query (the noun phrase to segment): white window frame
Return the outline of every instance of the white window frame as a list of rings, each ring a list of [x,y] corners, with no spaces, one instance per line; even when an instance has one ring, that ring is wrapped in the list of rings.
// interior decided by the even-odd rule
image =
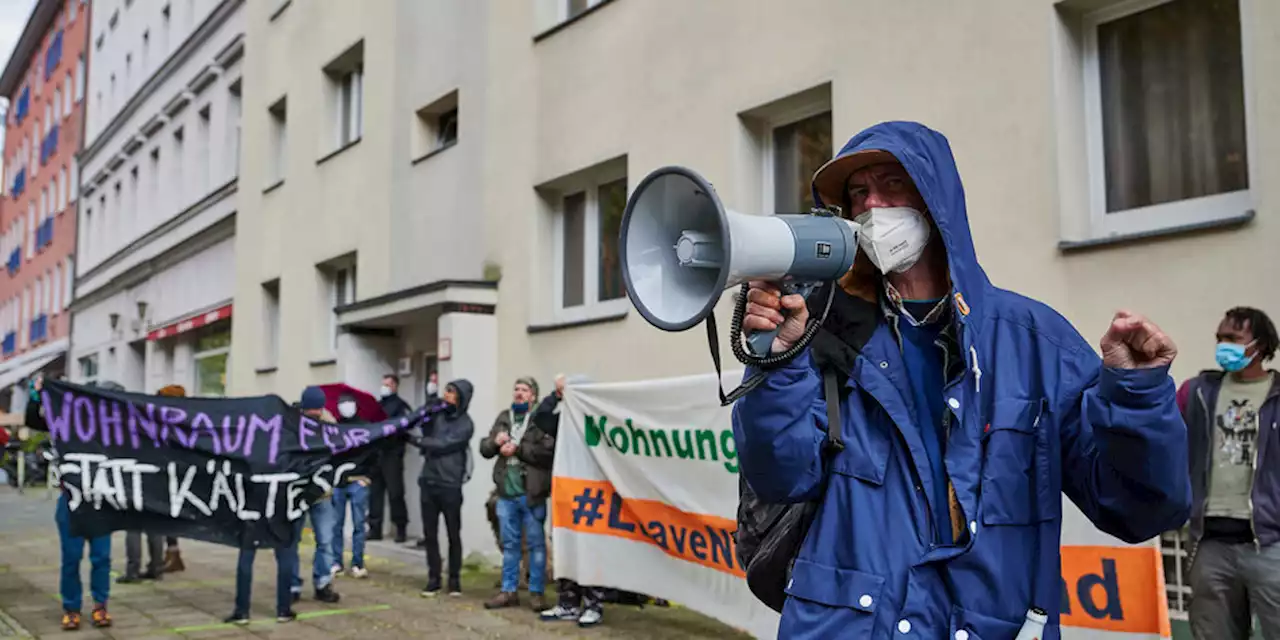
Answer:
[[[92,382],[96,382],[100,373],[100,367],[97,353],[93,353],[81,357],[77,359],[77,373],[80,378],[80,384],[86,384]],[[91,376],[86,375],[86,364],[92,364],[93,371]]]
[[[335,124],[335,149],[339,149],[352,144],[362,139],[363,103],[363,63],[359,63],[356,68],[342,73],[335,81],[336,97],[337,106]],[[348,94],[348,86],[352,104],[348,107],[345,98]],[[346,125],[350,137],[344,137],[344,125]]]
[[[760,139],[761,159],[760,167],[761,201],[764,214],[772,216],[775,212],[776,189],[775,180],[776,156],[774,138],[776,129],[825,113],[831,113],[834,127],[834,115],[831,103],[826,99],[821,99],[799,105],[794,108],[773,115],[764,121]]]
[[[1249,53],[1253,50],[1249,16],[1252,0],[1238,0],[1241,19],[1243,94],[1245,121],[1245,140],[1248,161],[1249,189],[1164,203],[1109,213],[1106,209],[1106,176],[1097,31],[1099,26],[1175,0],[1126,0],[1084,14],[1082,21],[1082,39],[1083,83],[1088,191],[1088,234],[1091,239],[1131,235],[1207,223],[1238,217],[1255,208],[1253,189],[1259,182],[1257,171],[1256,117],[1253,107],[1253,67]]]
[[[562,23],[570,19],[569,12],[569,7],[572,0],[557,0],[557,24]],[[587,7],[582,11],[584,13],[607,0],[587,0]]]
[[[625,165],[591,169],[555,189],[553,205],[553,256],[552,260],[553,294],[552,316],[557,323],[579,322],[617,314],[628,310],[630,303],[626,296],[606,301],[599,301],[599,252],[597,243],[600,227],[598,187],[628,177],[627,192],[628,199],[634,185],[630,182]],[[585,194],[584,218],[583,304],[569,308],[564,307],[564,278],[565,220],[564,201],[566,197],[580,192]]]
[[[227,355],[227,359],[224,363],[224,367],[223,376],[230,367],[230,346],[226,346],[193,353],[192,361],[193,387],[196,393],[199,394],[202,388],[200,376],[201,374],[200,361],[209,358]],[[201,395],[200,397],[209,397]]]
[[[356,300],[356,288],[357,265],[353,261],[347,264],[327,268],[325,272],[329,313],[329,353],[336,354],[338,347],[338,339],[340,332],[336,308],[340,306],[352,303]],[[344,288],[340,293],[338,286],[338,273],[345,273]]]
[[[75,272],[74,265],[74,258],[68,257],[64,262],[64,275],[65,279],[64,288],[64,293],[61,299],[61,310],[66,311],[72,299]]]

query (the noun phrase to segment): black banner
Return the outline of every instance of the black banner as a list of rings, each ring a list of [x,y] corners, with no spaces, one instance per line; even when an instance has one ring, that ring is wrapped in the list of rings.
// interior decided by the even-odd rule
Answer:
[[[408,416],[371,424],[331,424],[311,419],[276,395],[225,399],[150,396],[87,387],[47,380],[42,391],[44,418],[59,456],[56,468],[69,502],[72,534],[79,536],[99,536],[118,530],[141,530],[235,546],[283,547],[292,544],[294,525],[313,503],[370,461],[389,437],[428,423],[444,404],[428,405]]]

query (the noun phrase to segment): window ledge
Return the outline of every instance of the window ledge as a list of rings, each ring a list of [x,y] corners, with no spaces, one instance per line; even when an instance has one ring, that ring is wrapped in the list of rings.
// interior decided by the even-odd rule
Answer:
[[[255,369],[255,373],[261,375],[275,373],[278,369],[278,367],[274,365],[270,366],[260,367]]]
[[[359,137],[334,150],[316,161],[317,165],[323,164],[330,159],[338,155],[360,143],[363,137]]]
[[[337,361],[336,358],[329,358],[327,359],[313,360],[309,362],[309,366],[313,368],[326,366],[335,365]]]
[[[438,147],[412,160],[410,165],[415,165],[456,146],[458,141],[454,141]]]
[[[291,5],[291,0],[285,0],[280,6],[273,11],[269,17],[269,22],[274,21]]]
[[[1255,210],[1248,210],[1241,214],[1213,220],[1126,234],[1121,234],[1100,238],[1076,241],[1059,241],[1058,250],[1063,253],[1073,253],[1119,245],[1134,243],[1159,238],[1177,236],[1200,231],[1231,229],[1248,225],[1256,216]]]
[[[283,178],[265,187],[262,192],[264,196],[276,190],[284,184],[285,180]]]
[[[537,334],[582,327],[619,321],[625,319],[630,311],[627,310],[604,313],[594,316],[576,320],[534,325],[528,325],[527,334]]]
[[[547,38],[581,20],[605,6],[612,3],[613,0],[601,0],[598,4],[588,8],[577,15],[554,25],[538,34],[533,37],[533,41],[535,44]]]

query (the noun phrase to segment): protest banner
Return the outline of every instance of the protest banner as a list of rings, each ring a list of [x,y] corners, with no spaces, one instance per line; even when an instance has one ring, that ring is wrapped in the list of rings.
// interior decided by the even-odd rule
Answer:
[[[440,407],[426,406],[409,416],[372,424],[329,424],[307,417],[279,397],[211,398],[165,397],[119,392],[46,380],[41,395],[43,418],[59,457],[56,469],[63,491],[67,494],[72,533],[79,536],[100,536],[118,530],[141,530],[235,546],[281,547],[292,543],[294,524],[313,503],[337,486],[392,436],[429,421]]]
[[[638,382],[570,385],[560,413],[551,507],[556,575],[587,585],[611,587],[664,597],[765,639],[777,636],[778,615],[751,595],[735,553],[738,465],[729,409],[717,401],[715,374]],[[1063,638],[1154,638],[1170,636],[1160,554],[1155,542],[1132,546],[1097,531],[1069,501],[1064,501],[1061,622]],[[740,383],[742,372],[725,372],[721,383],[730,388]]]

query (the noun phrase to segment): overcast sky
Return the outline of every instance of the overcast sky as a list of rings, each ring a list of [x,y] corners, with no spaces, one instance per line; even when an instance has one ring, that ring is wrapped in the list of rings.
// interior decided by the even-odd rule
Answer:
[[[5,67],[37,0],[0,0],[0,71]],[[0,125],[0,149],[3,149],[4,137],[4,127]],[[7,186],[0,186],[0,192],[7,192]]]

